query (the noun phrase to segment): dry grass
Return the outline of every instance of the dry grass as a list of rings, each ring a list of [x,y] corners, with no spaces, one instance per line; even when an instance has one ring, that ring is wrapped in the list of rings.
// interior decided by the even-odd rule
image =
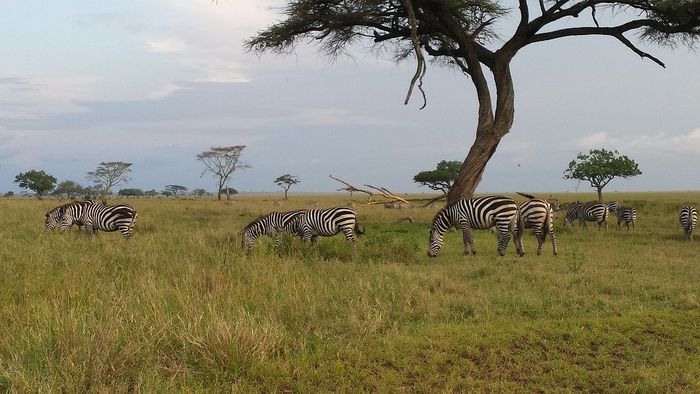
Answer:
[[[303,208],[310,199],[326,206],[347,203],[347,197],[303,196],[273,207],[272,197],[242,197],[233,205],[207,200],[128,200],[140,211],[135,236],[126,243],[118,233],[104,233],[91,239],[74,230],[64,235],[43,230],[43,213],[60,202],[50,200],[0,199],[0,267],[0,390],[25,391],[354,391],[700,391],[700,241],[684,242],[676,219],[679,208],[686,203],[700,201],[700,193],[614,194],[639,209],[639,222],[636,231],[563,229],[557,221],[560,256],[535,256],[535,237],[525,236],[527,256],[518,259],[511,244],[505,257],[497,257],[495,235],[482,231],[475,236],[479,255],[461,257],[461,236],[451,232],[439,257],[429,260],[426,255],[428,225],[437,208],[396,210],[358,205],[356,209],[368,235],[359,240],[357,258],[342,238],[322,239],[313,247],[301,246],[296,239],[287,239],[278,251],[267,238],[257,243],[253,255],[245,257],[239,246],[237,231],[252,218],[269,210]],[[395,223],[404,216],[411,216],[415,223]],[[587,199],[569,193],[563,200]]]

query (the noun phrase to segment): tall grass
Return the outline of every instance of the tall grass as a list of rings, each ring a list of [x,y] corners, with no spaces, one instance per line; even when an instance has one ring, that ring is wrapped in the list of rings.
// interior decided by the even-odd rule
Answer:
[[[301,245],[297,239],[286,239],[277,251],[268,239],[260,239],[249,257],[240,249],[238,230],[254,217],[272,210],[304,208],[309,197],[297,197],[278,206],[262,197],[240,198],[234,205],[210,200],[128,200],[140,212],[134,238],[125,242],[119,233],[102,233],[93,239],[73,229],[64,234],[43,230],[43,213],[60,202],[14,199],[0,201],[0,390],[25,391],[381,391],[700,391],[700,240],[684,243],[677,216],[681,205],[700,200],[700,193],[637,194],[611,195],[636,207],[640,213],[636,230],[563,228],[559,217],[556,228],[561,255],[554,257],[546,247],[542,256],[535,256],[536,240],[529,234],[525,236],[526,257],[517,258],[511,243],[505,257],[497,257],[495,236],[488,231],[476,232],[477,256],[461,256],[461,234],[448,232],[445,246],[436,259],[426,258],[428,225],[438,207],[392,210],[355,203],[366,235],[358,241],[356,257],[342,237],[321,238],[316,246]],[[347,203],[346,197],[314,197],[322,207]],[[578,195],[565,195],[565,200],[585,199]],[[408,215],[414,223],[396,223]]]

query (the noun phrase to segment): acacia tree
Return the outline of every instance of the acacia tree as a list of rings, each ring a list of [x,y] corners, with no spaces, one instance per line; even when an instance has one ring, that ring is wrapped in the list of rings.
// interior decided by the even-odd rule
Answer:
[[[34,191],[39,199],[48,192],[54,189],[56,185],[57,179],[53,176],[41,170],[31,170],[17,175],[13,183],[18,183],[20,188],[28,189]]]
[[[118,161],[116,162],[101,162],[95,170],[87,173],[86,178],[93,182],[94,186],[99,192],[99,193],[104,203],[106,195],[111,192],[111,188],[122,183],[127,183],[130,179],[129,174],[131,170],[132,163]]]
[[[284,174],[286,175],[282,175],[275,179],[274,183],[281,187],[284,191],[285,199],[286,201],[288,197],[288,191],[291,187],[293,185],[300,183],[300,180],[295,176],[288,174]]]
[[[60,196],[64,195],[68,198],[74,198],[84,193],[84,189],[81,185],[74,181],[70,180],[66,180],[58,184],[51,194],[53,195]]]
[[[209,150],[197,155],[196,159],[202,162],[206,167],[201,176],[209,173],[218,178],[217,199],[221,200],[222,191],[229,191],[225,188],[226,182],[231,174],[238,169],[250,168],[250,166],[239,161],[241,154],[246,145],[235,145],[237,146],[217,147],[213,147]],[[227,192],[227,200],[231,194]]]
[[[618,151],[610,151],[603,149],[592,150],[587,154],[579,153],[576,159],[570,162],[568,167],[564,172],[564,179],[576,179],[580,181],[588,181],[592,187],[596,188],[598,195],[598,200],[602,202],[602,189],[613,179],[618,177],[623,178],[627,178],[642,174],[636,162],[624,155],[620,155]]]
[[[573,36],[611,36],[636,54],[664,66],[659,59],[641,50],[628,36],[636,32],[641,40],[672,46],[679,43],[692,45],[700,34],[700,0],[561,0],[517,1],[518,24],[509,36],[498,37],[494,24],[511,11],[501,0],[289,0],[282,19],[245,42],[248,48],[257,52],[290,53],[299,42],[315,40],[324,54],[334,57],[343,53],[349,45],[361,40],[370,40],[376,48],[391,51],[398,61],[415,55],[417,68],[409,86],[406,104],[416,83],[422,94],[422,78],[426,71],[425,53],[438,62],[459,69],[472,81],[478,101],[476,137],[460,169],[459,176],[449,191],[448,204],[462,197],[470,197],[480,181],[486,165],[495,152],[501,140],[511,129],[514,119],[514,90],[510,67],[512,60],[527,45]],[[606,25],[601,25],[598,11],[613,11],[606,14]]]
[[[170,185],[166,185],[164,190],[170,192],[173,196],[177,196],[179,192],[180,194],[185,192],[189,189],[187,187],[180,185],[172,184]]]
[[[423,186],[428,186],[430,189],[447,193],[452,186],[455,180],[458,178],[461,162],[457,161],[447,161],[443,160],[438,163],[435,170],[423,171],[414,176],[413,180]]]

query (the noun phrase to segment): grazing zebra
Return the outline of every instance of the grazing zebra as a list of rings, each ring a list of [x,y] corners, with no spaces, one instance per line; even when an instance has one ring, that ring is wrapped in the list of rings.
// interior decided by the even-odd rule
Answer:
[[[83,207],[87,204],[93,203],[92,199],[83,201],[74,201],[57,207],[47,212],[45,216],[45,227],[51,231],[60,225],[62,231],[75,224],[82,229],[83,223],[79,220],[82,213]],[[62,221],[62,220],[65,211],[69,212],[69,216],[71,219],[67,221]]]
[[[612,213],[616,214],[618,210],[622,207],[622,202],[620,201],[613,201],[605,203],[610,213]]]
[[[565,224],[567,227],[572,226],[573,222],[578,219],[581,223],[583,228],[587,229],[586,221],[593,221],[598,223],[598,230],[602,228],[603,223],[605,223],[606,230],[608,224],[607,220],[609,212],[605,203],[597,202],[592,202],[582,203],[578,201],[569,208],[569,209],[565,218]]]
[[[554,232],[554,211],[549,201],[542,199],[530,199],[519,204],[519,210],[522,221],[525,228],[531,228],[538,241],[537,255],[541,254],[544,242],[548,234],[549,234],[553,249],[553,254],[557,256],[557,249],[556,238]]]
[[[318,236],[330,237],[342,232],[347,240],[355,247],[355,240],[354,231],[359,235],[364,234],[364,230],[357,222],[356,213],[352,209],[344,207],[335,207],[326,209],[310,209],[295,217],[293,221],[289,224],[289,230],[294,234],[301,236],[303,242],[310,243],[314,243]]]
[[[498,253],[503,257],[512,233],[517,252],[520,256],[524,255],[521,241],[522,233],[522,222],[519,215],[517,205],[511,198],[496,196],[489,196],[480,198],[462,199],[439,211],[433,219],[430,230],[428,256],[435,257],[443,245],[445,232],[452,227],[459,228],[463,231],[464,255],[468,254],[468,245],[471,249],[471,253],[476,254],[470,228],[477,229],[487,229],[495,226],[498,231]]]
[[[691,206],[687,206],[682,208],[680,214],[680,223],[684,231],[684,236],[686,240],[693,240],[693,232],[695,227],[697,223],[697,212],[696,208]]]
[[[628,207],[623,207],[618,209],[616,214],[617,218],[617,224],[619,229],[622,223],[626,224],[627,230],[629,230],[631,224],[633,228],[635,227],[636,217],[637,217],[637,213],[636,209]]]
[[[241,245],[247,254],[250,252],[256,239],[261,236],[266,235],[275,238],[275,246],[279,246],[280,238],[274,236],[280,232],[290,232],[289,223],[306,210],[295,210],[287,212],[272,212],[266,215],[257,218],[243,228],[242,233]],[[294,234],[300,236],[302,234]]]
[[[65,223],[70,220],[74,221],[78,220],[84,224],[86,232],[93,235],[99,230],[109,232],[119,230],[126,240],[133,234],[133,228],[137,218],[137,212],[131,205],[108,205],[98,204],[91,201],[84,205],[80,219],[73,218],[69,211],[64,210],[62,221]]]

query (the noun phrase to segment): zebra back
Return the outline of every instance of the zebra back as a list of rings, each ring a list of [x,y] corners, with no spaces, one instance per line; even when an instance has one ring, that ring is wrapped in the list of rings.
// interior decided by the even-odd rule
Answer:
[[[684,235],[686,239],[691,240],[693,239],[693,232],[696,226],[697,222],[697,209],[692,206],[686,206],[681,209],[679,220],[682,227],[684,231]]]
[[[129,238],[133,233],[133,228],[138,216],[136,210],[131,206],[126,204],[114,205],[105,205],[92,202],[85,205],[82,213],[81,220],[85,224],[87,232],[95,233],[97,230],[109,232],[119,230],[125,238]]]

